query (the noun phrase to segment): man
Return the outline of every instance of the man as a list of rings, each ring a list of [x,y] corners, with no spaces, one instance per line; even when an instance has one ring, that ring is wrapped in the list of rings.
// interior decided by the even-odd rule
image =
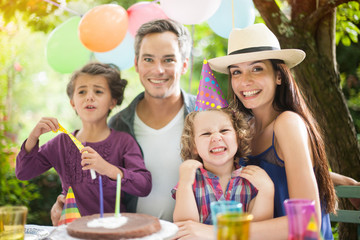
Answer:
[[[186,73],[188,65],[188,58],[190,51],[190,35],[184,26],[171,20],[157,20],[142,25],[135,36],[135,67],[145,91],[136,97],[128,107],[110,119],[109,126],[120,131],[126,131],[133,135],[140,145],[144,155],[145,165],[152,175],[153,186],[152,191],[148,197],[138,199],[136,213],[144,213],[158,217],[165,220],[171,221],[175,202],[171,197],[171,190],[176,184],[178,180],[178,169],[181,163],[180,152],[180,139],[184,122],[184,118],[189,112],[194,110],[195,102],[195,97],[187,94],[180,89],[180,79],[182,74]]]
[[[136,198],[128,195],[123,196],[127,204],[127,210],[131,212],[145,213],[171,222],[175,202],[171,196],[171,190],[176,184],[178,180],[178,168],[181,164],[180,151],[180,140],[185,116],[195,108],[195,97],[184,92],[180,87],[180,78],[187,71],[191,39],[188,30],[181,24],[171,20],[163,19],[145,23],[139,29],[135,38],[135,69],[145,90],[136,97],[128,107],[111,118],[109,122],[109,126],[119,131],[124,131],[133,135],[139,144],[143,152],[146,167],[151,172],[153,185],[152,192],[145,198],[139,198],[136,205]],[[52,221],[55,226],[61,214],[61,210],[65,197],[60,195],[51,212]]]

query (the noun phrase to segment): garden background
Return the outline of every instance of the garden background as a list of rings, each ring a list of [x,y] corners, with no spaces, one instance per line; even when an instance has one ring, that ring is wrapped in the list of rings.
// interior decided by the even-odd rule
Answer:
[[[61,189],[60,182],[54,169],[30,181],[18,181],[14,175],[15,157],[21,145],[40,118],[44,116],[52,116],[57,118],[65,128],[72,131],[80,127],[80,123],[69,103],[65,90],[70,75],[49,58],[49,42],[54,39],[55,34],[63,24],[75,17],[82,17],[92,9],[103,4],[117,4],[127,10],[141,3],[151,3],[161,5],[172,0],[149,1],[121,0],[116,1],[102,0],[0,0],[0,182],[0,204],[25,205],[29,207],[28,223],[51,225],[49,214],[50,209]],[[250,21],[265,23],[279,38],[282,48],[302,48],[307,54],[306,60],[293,70],[297,81],[302,89],[314,114],[324,131],[330,167],[335,171],[360,180],[360,152],[359,148],[360,118],[360,45],[359,41],[360,15],[359,2],[346,0],[305,0],[301,1],[271,0],[217,0],[223,4],[227,1],[234,8],[235,25]],[[187,91],[196,94],[203,60],[225,55],[227,50],[227,38],[218,35],[210,18],[197,23],[185,23],[193,37],[193,46],[191,58],[191,66],[182,79],[181,86]],[[127,61],[128,66],[122,72],[122,77],[128,80],[129,84],[125,91],[125,100],[121,106],[113,110],[112,114],[116,113],[127,105],[143,89],[133,66]],[[191,10],[179,17],[185,21],[202,15],[206,5],[198,9],[194,1],[183,0],[181,4],[190,4],[187,9],[197,9],[197,14],[192,16]],[[225,94],[227,91],[227,76],[214,72]],[[353,227],[346,225],[341,239],[352,239]],[[48,133],[40,137],[41,144],[54,137],[57,133]],[[89,52],[88,61],[96,60],[96,53]],[[347,202],[340,202],[347,208],[352,208]]]

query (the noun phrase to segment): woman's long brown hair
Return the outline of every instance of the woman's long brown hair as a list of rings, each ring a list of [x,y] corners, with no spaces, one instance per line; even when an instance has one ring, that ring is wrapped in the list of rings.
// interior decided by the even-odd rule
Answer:
[[[275,76],[278,71],[281,75],[281,84],[277,86],[273,103],[274,109],[281,112],[288,111],[292,111],[300,115],[305,122],[310,139],[311,147],[314,163],[314,169],[319,191],[320,200],[325,206],[326,213],[335,212],[336,196],[333,183],[330,177],[328,163],[323,139],[320,128],[317,123],[305,102],[304,98],[291,73],[289,68],[280,60],[270,60],[274,70]],[[231,81],[231,76],[229,73],[229,95],[233,98],[234,104],[239,110],[251,117],[253,116],[251,109],[247,109],[236,96],[232,90]]]

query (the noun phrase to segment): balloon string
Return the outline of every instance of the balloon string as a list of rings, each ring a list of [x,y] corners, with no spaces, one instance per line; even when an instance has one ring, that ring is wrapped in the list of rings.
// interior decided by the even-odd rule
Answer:
[[[44,0],[44,1],[56,6],[61,9],[65,10],[76,15],[81,16],[82,16],[82,15],[73,10],[70,9],[66,7],[64,7],[57,3],[50,0]]]
[[[234,0],[232,0],[232,28],[235,28],[234,19]]]

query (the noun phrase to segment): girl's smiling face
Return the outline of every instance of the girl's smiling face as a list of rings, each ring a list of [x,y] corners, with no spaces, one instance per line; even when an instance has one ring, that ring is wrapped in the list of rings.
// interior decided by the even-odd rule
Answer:
[[[204,111],[197,114],[194,120],[194,131],[195,153],[199,154],[204,163],[204,167],[209,170],[214,167],[222,166],[225,164],[233,164],[235,155],[238,149],[237,137],[232,123],[229,117],[225,113],[218,111]]]
[[[229,67],[231,78],[231,82],[232,88],[235,94],[245,107],[249,109],[254,109],[259,108],[265,106],[272,106],[273,101],[274,99],[276,86],[281,84],[280,76],[279,78],[274,72],[273,67],[270,60],[263,60],[259,61],[247,62],[236,64],[230,65]]]

